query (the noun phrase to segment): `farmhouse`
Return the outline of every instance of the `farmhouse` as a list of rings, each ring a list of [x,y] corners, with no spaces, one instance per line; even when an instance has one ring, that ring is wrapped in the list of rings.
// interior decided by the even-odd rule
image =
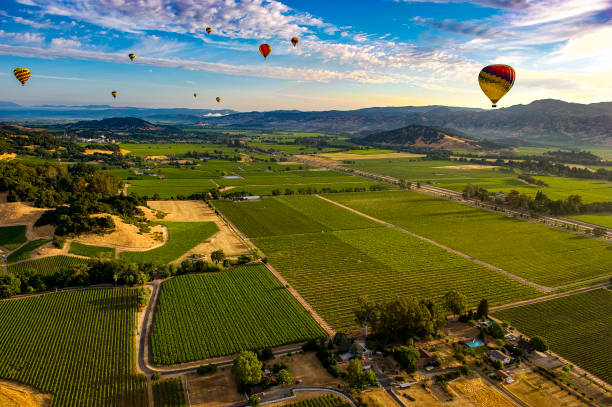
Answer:
[[[490,361],[492,362],[496,362],[497,360],[501,360],[503,364],[508,364],[512,361],[512,357],[509,356],[502,352],[498,350],[493,350],[489,352],[488,356]]]
[[[514,382],[514,380],[509,373],[506,372],[502,370],[497,370],[496,373],[499,378],[504,382],[507,384],[510,384]]]

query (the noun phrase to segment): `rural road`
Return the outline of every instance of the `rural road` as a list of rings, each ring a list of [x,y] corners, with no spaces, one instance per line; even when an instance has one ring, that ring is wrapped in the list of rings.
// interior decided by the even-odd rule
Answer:
[[[542,302],[554,299],[568,296],[604,288],[610,285],[609,283],[603,283],[595,285],[581,288],[551,295],[544,296],[512,303],[502,305],[493,307],[490,308],[490,312],[498,311],[516,307],[530,304]]]

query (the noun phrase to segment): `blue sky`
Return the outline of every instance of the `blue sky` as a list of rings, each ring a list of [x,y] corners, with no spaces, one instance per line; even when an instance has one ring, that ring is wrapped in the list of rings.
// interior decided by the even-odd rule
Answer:
[[[316,110],[387,106],[439,104],[487,108],[490,104],[477,85],[477,74],[484,65],[504,62],[515,67],[518,76],[513,89],[498,104],[503,107],[547,97],[582,103],[612,101],[612,0],[436,0],[432,1],[382,0],[320,0],[247,1],[225,0],[1,0],[0,11],[0,100],[28,105],[49,104],[115,104],[119,106],[229,108],[243,111],[281,109]],[[11,73],[18,66],[29,67],[33,78],[22,88]],[[257,48],[264,41],[272,46],[272,55],[264,61]],[[289,43],[292,36],[301,38],[297,49]],[[111,89],[120,92],[117,101],[111,100]],[[126,55],[131,52],[138,56],[132,64]],[[204,33],[207,26],[214,28],[211,36]],[[214,101],[215,96],[224,98],[221,106]],[[194,102],[192,92],[201,96]]]

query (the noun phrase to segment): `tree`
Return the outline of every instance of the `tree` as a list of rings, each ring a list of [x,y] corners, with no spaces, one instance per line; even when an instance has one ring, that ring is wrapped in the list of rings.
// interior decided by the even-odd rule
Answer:
[[[503,361],[499,360],[496,360],[493,364],[494,368],[496,368],[498,370],[503,370],[504,368],[504,366]]]
[[[530,344],[533,349],[543,352],[548,350],[549,348],[547,341],[542,337],[538,336],[535,336],[531,338]]]
[[[248,404],[252,407],[256,407],[260,404],[261,400],[259,396],[255,394],[254,394],[250,396],[249,395]]]
[[[409,373],[416,372],[416,363],[421,355],[418,350],[412,346],[402,346],[394,350],[394,357],[402,367]]]
[[[350,348],[349,352],[356,358],[360,359],[363,354],[363,349],[361,345],[357,342],[354,342],[350,347]]]
[[[488,313],[489,309],[488,302],[486,299],[482,299],[479,304],[477,310],[477,318],[488,318]]]
[[[504,338],[505,332],[503,328],[499,323],[495,322],[494,322],[488,327],[488,332],[493,338],[500,339]]]
[[[273,358],[274,356],[272,349],[269,347],[267,347],[262,350],[261,357],[262,360],[268,360]]]
[[[444,297],[444,302],[447,309],[454,315],[459,315],[463,313],[467,307],[467,300],[465,296],[457,291],[453,290],[447,293]]]
[[[293,382],[293,378],[290,372],[286,369],[281,369],[276,375],[276,379],[279,384],[284,385],[292,384]]]
[[[351,342],[349,338],[346,334],[338,332],[334,337],[333,339],[334,345],[335,343],[338,348],[338,352],[340,353],[344,353],[349,352],[351,346]]]
[[[365,334],[367,338],[368,332],[368,323],[375,325],[376,320],[377,316],[376,313],[377,309],[376,304],[369,301],[364,297],[358,297],[358,307],[355,312],[356,322],[361,326],[365,326]]]
[[[223,261],[225,258],[226,257],[224,251],[221,249],[214,251],[211,254],[211,260],[216,264],[217,264]]]
[[[350,359],[347,371],[347,379],[349,383],[350,387],[357,388],[359,389],[363,387],[363,380],[362,367],[361,362],[357,359]]]
[[[261,373],[262,363],[257,359],[257,355],[255,353],[248,351],[242,351],[234,360],[232,368],[232,373],[234,374],[236,381],[239,385],[247,385],[256,384],[261,381]]]

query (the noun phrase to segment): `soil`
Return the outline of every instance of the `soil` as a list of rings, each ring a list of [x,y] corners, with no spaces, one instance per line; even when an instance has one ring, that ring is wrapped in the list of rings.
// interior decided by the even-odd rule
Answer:
[[[34,240],[44,238],[50,238],[53,236],[55,228],[50,225],[36,227],[32,226],[47,209],[45,208],[35,208],[23,202],[5,202],[0,204],[0,226],[19,225],[26,225],[26,236],[28,240]]]
[[[471,164],[466,164],[466,165],[444,166],[434,167],[432,168],[445,169],[449,169],[466,170],[481,169],[485,169],[496,168],[496,167],[491,165]]]
[[[540,407],[581,406],[587,406],[579,400],[579,399],[563,390],[550,381],[529,369],[522,369],[521,373],[515,373],[515,382],[505,386],[507,390],[526,403],[526,404]]]
[[[168,156],[164,155],[159,155],[155,156],[147,156],[146,155],[145,160],[167,160],[168,158]]]
[[[17,155],[16,153],[2,153],[4,154],[0,154],[0,161],[5,159],[10,160],[14,159]]]
[[[294,161],[281,161],[276,163],[279,165],[298,165],[302,164],[302,163]]]
[[[288,362],[290,371],[293,376],[294,380],[303,380],[298,386],[305,387],[315,387],[319,386],[336,388],[338,384],[344,385],[343,384],[342,380],[335,378],[328,373],[317,358],[314,352],[310,352],[302,354],[295,354],[290,357],[285,356],[281,357],[276,357],[270,364],[276,363],[278,361],[284,361]]]
[[[426,156],[421,154],[403,153],[393,153],[371,154],[361,154],[339,153],[327,153],[320,155],[323,157],[332,160],[332,163],[337,163],[333,161],[352,160],[381,159],[404,158],[415,158],[424,157]],[[307,158],[313,158],[308,156]]]
[[[152,227],[149,233],[144,234],[140,234],[137,226],[125,223],[118,216],[110,215],[115,223],[115,231],[105,234],[96,234],[94,233],[81,235],[73,240],[84,244],[119,248],[125,250],[149,250],[164,245],[168,238],[167,229],[163,226],[159,225]],[[163,237],[162,241],[154,239],[155,235],[161,233]],[[102,214],[98,214],[93,216],[102,216]]]
[[[397,407],[396,401],[387,393],[385,389],[381,388],[377,388],[372,390],[367,390],[362,393],[363,400],[369,405],[375,406],[390,407]]]
[[[229,367],[225,368],[212,375],[200,376],[196,374],[191,374],[186,376],[188,383],[190,394],[191,406],[196,407],[218,407],[236,404],[245,401],[245,396],[237,392],[237,386]]]
[[[515,407],[514,403],[507,399],[504,395],[494,388],[486,383],[479,377],[469,379],[465,378],[457,379],[449,383],[449,387],[453,389],[456,393],[465,395],[479,407]]]
[[[111,155],[113,152],[109,150],[93,149],[86,149],[84,153],[86,155],[92,155],[96,153],[105,154]]]
[[[8,381],[0,380],[0,406],[5,407],[46,407],[50,406],[51,400],[51,395],[39,392],[38,390]]]
[[[461,407],[472,406],[473,404],[464,400],[458,400],[456,399],[450,402],[444,402],[444,404],[433,394],[429,388],[425,389],[421,384],[417,384],[405,389],[395,389],[394,391],[403,402],[407,406],[432,407],[438,407],[442,406],[447,407]],[[407,395],[415,400],[415,402],[404,396]]]

